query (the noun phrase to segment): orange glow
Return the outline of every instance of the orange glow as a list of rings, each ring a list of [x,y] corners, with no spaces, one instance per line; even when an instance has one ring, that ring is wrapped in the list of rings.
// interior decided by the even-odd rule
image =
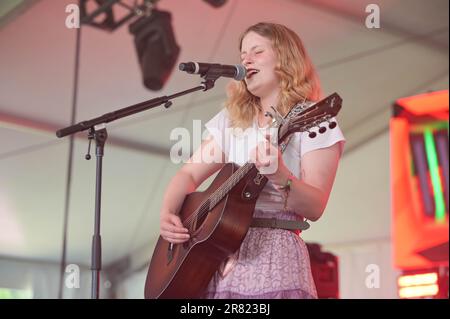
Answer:
[[[404,98],[397,100],[397,104],[401,105],[403,108],[416,115],[420,115],[434,113],[447,112],[448,117],[449,101],[449,90],[444,90],[442,91],[438,91]]]
[[[413,298],[428,297],[432,297],[438,294],[439,290],[437,283],[432,285],[416,286],[401,288],[399,291],[399,297],[402,298]]]
[[[434,273],[428,273],[412,275],[404,275],[398,278],[398,285],[401,287],[415,286],[420,285],[424,285],[437,284],[438,278],[438,277],[437,273],[433,272]]]

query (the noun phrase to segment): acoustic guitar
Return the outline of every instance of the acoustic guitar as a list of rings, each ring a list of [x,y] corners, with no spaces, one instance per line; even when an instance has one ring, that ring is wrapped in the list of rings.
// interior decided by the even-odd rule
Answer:
[[[160,236],[155,247],[148,270],[145,286],[145,298],[149,299],[162,298],[198,298],[205,290],[214,274],[223,262],[239,248],[250,227],[257,198],[267,182],[267,178],[260,174],[253,163],[249,163],[239,166],[234,163],[226,163],[209,187],[204,192],[194,192],[187,195],[180,210],[179,215],[184,226],[189,229],[190,239],[183,244],[171,244]],[[277,122],[279,144],[286,140],[288,136],[296,132],[309,132],[309,137],[314,138],[317,134],[311,128],[320,126],[318,132],[323,133],[328,129],[336,128],[336,122],[329,120],[338,114],[341,108],[342,100],[336,92],[306,108],[301,103],[294,106],[284,118],[279,117]],[[323,123],[328,123],[328,125],[319,126]]]

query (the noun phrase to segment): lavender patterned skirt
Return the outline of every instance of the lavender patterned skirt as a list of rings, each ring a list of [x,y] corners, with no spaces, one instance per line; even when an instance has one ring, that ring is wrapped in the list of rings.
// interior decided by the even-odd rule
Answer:
[[[204,298],[213,299],[306,299],[318,298],[311,272],[308,250],[303,240],[293,232],[281,229],[261,228],[250,228],[239,250],[225,262],[215,274],[208,286]],[[264,217],[269,218],[275,215],[279,219],[287,219],[291,220],[295,218],[294,213],[280,213],[255,211],[254,217]]]

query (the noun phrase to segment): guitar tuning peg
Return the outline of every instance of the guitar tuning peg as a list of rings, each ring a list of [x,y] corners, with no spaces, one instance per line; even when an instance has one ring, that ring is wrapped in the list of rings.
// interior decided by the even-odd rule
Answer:
[[[319,133],[323,134],[324,133],[325,133],[327,129],[325,128],[327,127],[323,126],[319,128]]]
[[[318,135],[316,133],[312,131],[313,132],[309,131],[308,130],[309,134],[308,136],[311,138],[314,138]]]
[[[329,127],[330,129],[334,129],[337,125],[337,124],[334,120],[333,122],[329,122]]]

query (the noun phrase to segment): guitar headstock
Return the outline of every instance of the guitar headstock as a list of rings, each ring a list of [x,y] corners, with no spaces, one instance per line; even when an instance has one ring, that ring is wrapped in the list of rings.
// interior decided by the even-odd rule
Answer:
[[[278,136],[280,142],[282,141],[290,135],[296,132],[305,132],[314,127],[319,127],[319,133],[325,133],[327,129],[332,129],[336,127],[336,122],[329,120],[338,114],[342,106],[342,99],[336,92],[317,102],[306,108],[302,108],[302,105],[296,105],[288,114],[279,128]],[[314,132],[310,132],[309,137],[314,138],[317,134]],[[328,122],[328,126],[320,125],[320,123]]]

